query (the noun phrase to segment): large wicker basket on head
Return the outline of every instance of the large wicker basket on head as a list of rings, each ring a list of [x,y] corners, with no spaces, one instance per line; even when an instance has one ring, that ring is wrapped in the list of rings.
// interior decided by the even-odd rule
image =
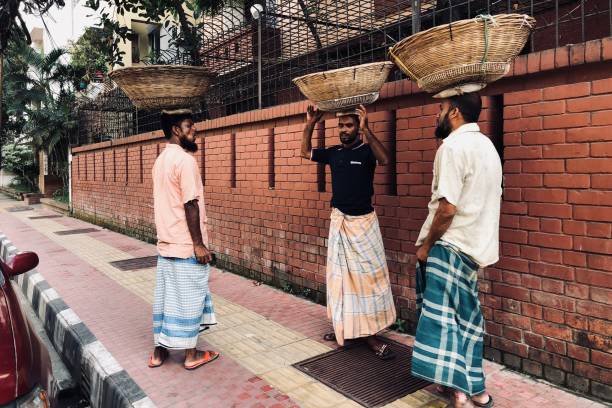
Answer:
[[[337,69],[305,75],[292,80],[303,94],[317,105],[319,109],[326,111],[335,111],[346,110],[359,105],[372,103],[378,99],[380,90],[393,67],[392,63],[385,61]]]
[[[399,42],[390,49],[390,57],[404,73],[417,82],[418,86],[425,91],[438,94],[434,97],[445,97],[480,90],[488,84],[501,78],[508,72],[512,61],[524,47],[535,24],[535,19],[527,15],[515,14],[501,14],[492,16],[479,16],[473,19],[463,20],[440,26],[415,34]]]
[[[149,109],[182,106],[188,106],[200,101],[205,95],[216,74],[203,67],[180,65],[149,65],[151,66],[119,68],[111,72],[109,76],[122,89],[138,109]]]

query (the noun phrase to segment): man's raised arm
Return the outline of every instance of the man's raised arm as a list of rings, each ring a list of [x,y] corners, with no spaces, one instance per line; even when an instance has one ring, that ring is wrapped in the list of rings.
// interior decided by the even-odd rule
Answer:
[[[323,112],[317,109],[312,106],[308,106],[307,111],[307,119],[306,124],[303,131],[303,135],[301,149],[301,156],[304,158],[309,159],[311,158],[312,144],[312,136],[316,123],[323,117]]]
[[[364,136],[367,142],[370,146],[375,157],[379,165],[383,166],[389,164],[389,154],[387,150],[369,128],[366,109],[362,104],[356,109],[358,115],[360,119],[360,129]]]

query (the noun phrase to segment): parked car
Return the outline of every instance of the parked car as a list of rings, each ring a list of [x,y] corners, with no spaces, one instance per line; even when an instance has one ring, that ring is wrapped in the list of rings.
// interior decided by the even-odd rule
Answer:
[[[55,397],[53,393],[53,375],[51,361],[48,350],[33,329],[21,307],[11,282],[10,278],[26,272],[36,267],[39,261],[38,256],[32,252],[22,252],[8,259],[6,263],[0,259],[0,396],[0,408],[11,407],[46,408],[55,406]]]

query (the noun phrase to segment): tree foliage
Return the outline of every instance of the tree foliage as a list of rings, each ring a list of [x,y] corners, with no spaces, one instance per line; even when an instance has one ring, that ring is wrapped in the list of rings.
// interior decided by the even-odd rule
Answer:
[[[131,32],[119,23],[115,17],[117,14],[122,16],[128,13],[134,13],[144,20],[163,24],[164,28],[170,33],[171,43],[177,50],[181,49],[189,55],[191,64],[200,66],[201,62],[199,52],[201,41],[198,31],[203,24],[198,22],[203,15],[216,15],[227,6],[239,3],[242,0],[107,0],[104,4],[97,0],[87,0],[86,5],[100,13],[100,26],[106,29],[111,29],[115,34],[110,57],[107,61],[112,65],[122,65],[123,52],[119,51],[118,46],[120,41],[126,41]]]
[[[67,181],[67,153],[72,133],[76,126],[73,110],[75,99],[74,91],[75,71],[70,65],[63,63],[62,58],[67,52],[62,49],[55,49],[44,55],[29,46],[22,40],[11,45],[7,58],[8,71],[5,80],[5,107],[10,121],[22,118],[21,126],[13,137],[12,144],[27,147],[33,152],[35,164],[39,151],[45,151],[49,156],[50,172]]]
[[[26,120],[23,110],[19,109],[14,109],[18,106],[14,103],[9,107],[7,103],[3,103],[0,110],[2,116],[3,130],[0,134],[0,146],[11,143],[21,135],[22,135]],[[18,57],[21,47],[20,43],[25,43],[25,40],[12,40],[7,48],[6,55],[3,61],[3,72],[5,77],[16,77],[27,74],[29,67],[22,58]],[[25,84],[13,81],[3,81],[3,99],[10,101],[10,97],[21,91]]]
[[[70,64],[76,73],[83,81],[86,84],[92,81],[98,72],[103,74],[108,72],[108,67],[107,62],[112,53],[112,49],[113,35],[112,31],[97,27],[87,27],[82,35],[74,44],[70,50],[71,58]]]
[[[50,8],[54,6],[62,7],[66,4],[64,0],[2,0],[0,3],[0,54],[5,55],[10,40],[25,40],[27,44],[31,43],[29,31],[22,14],[39,15],[45,14]]]
[[[3,161],[3,168],[15,174],[17,179],[18,184],[28,187],[29,190],[36,190],[36,181],[38,173],[38,168],[36,164],[34,154],[32,150],[29,146],[25,145],[11,143],[2,147]]]

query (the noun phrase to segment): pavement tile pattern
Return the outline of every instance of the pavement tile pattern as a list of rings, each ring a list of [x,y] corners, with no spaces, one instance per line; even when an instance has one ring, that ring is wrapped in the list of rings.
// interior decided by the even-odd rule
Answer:
[[[35,250],[42,261],[38,270],[158,407],[309,407],[316,408],[361,406],[294,368],[292,364],[331,350],[335,344],[322,341],[322,335],[331,330],[324,307],[264,285],[258,285],[242,277],[214,269],[210,281],[219,324],[201,335],[198,347],[219,350],[223,355],[217,362],[189,373],[182,366],[182,353],[174,352],[163,367],[150,369],[146,365],[152,344],[151,317],[155,272],[153,267],[123,271],[109,263],[137,257],[156,256],[155,246],[92,225],[70,217],[52,218],[31,218],[55,214],[36,205],[30,210],[11,212],[5,210],[20,204],[3,196],[0,200],[0,222],[3,232],[22,250]],[[595,408],[603,405],[508,370],[497,364],[486,362],[487,386],[495,397],[497,407],[580,408]],[[387,408],[445,407],[448,402],[430,387],[388,404]],[[85,234],[56,235],[57,230],[94,228],[98,231]],[[387,332],[390,338],[411,345],[412,337]]]

